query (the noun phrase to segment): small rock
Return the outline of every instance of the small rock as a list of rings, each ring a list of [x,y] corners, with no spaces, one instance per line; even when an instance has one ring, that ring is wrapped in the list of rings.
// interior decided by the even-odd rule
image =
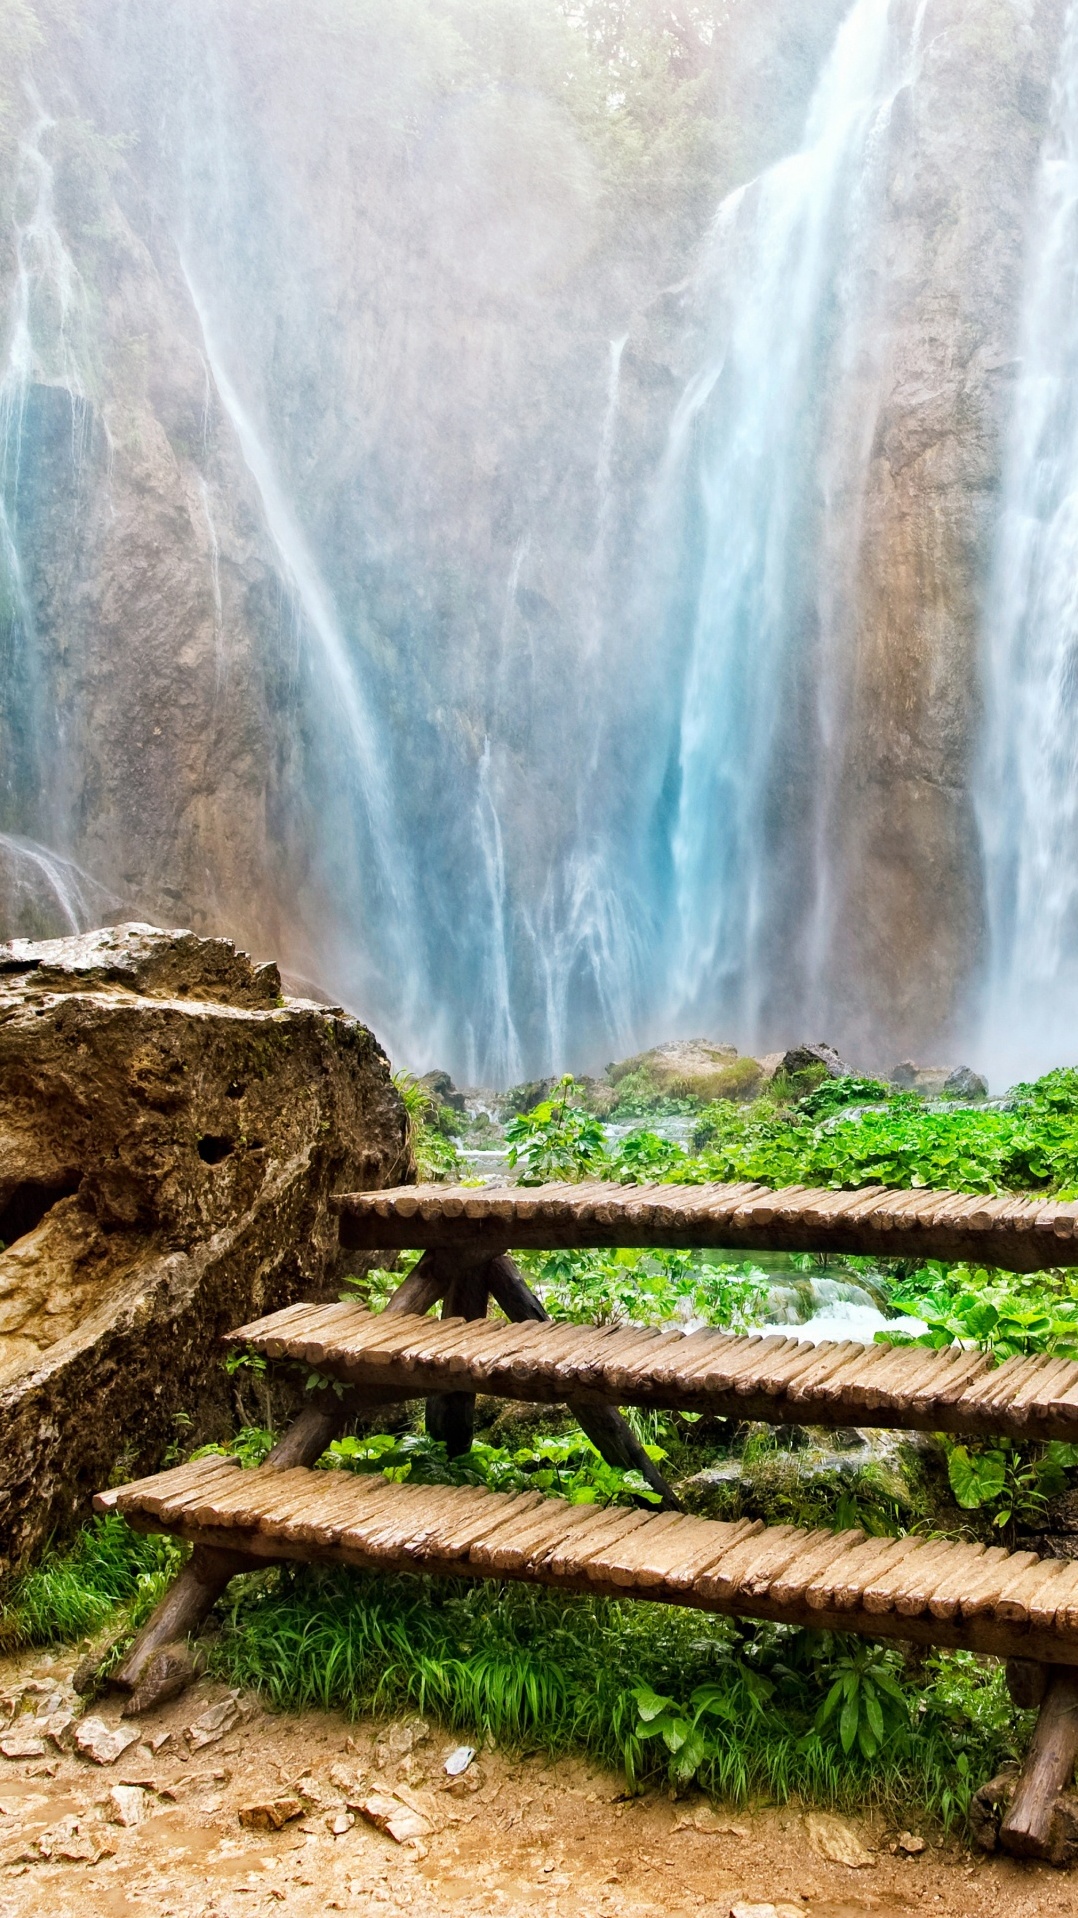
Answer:
[[[301,1798],[290,1795],[283,1795],[275,1798],[256,1802],[242,1808],[239,1812],[239,1823],[247,1829],[268,1832],[280,1830],[289,1822],[303,1815],[306,1808]]]
[[[85,1831],[81,1829],[82,1821],[77,1814],[69,1814],[48,1830],[42,1833],[37,1840],[37,1851],[47,1861],[58,1860],[64,1862],[96,1864],[103,1858],[113,1855],[116,1845],[98,1831]]]
[[[803,1907],[788,1903],[753,1903],[743,1902],[731,1907],[730,1918],[803,1918]]]
[[[331,1767],[328,1775],[330,1784],[349,1806],[362,1794],[366,1787],[364,1775],[353,1768],[342,1764],[336,1764]]]
[[[80,1754],[101,1765],[112,1764],[139,1739],[138,1731],[124,1727],[111,1729],[98,1717],[89,1715],[76,1723],[73,1735],[73,1743]]]
[[[206,1711],[187,1728],[186,1735],[192,1752],[196,1752],[224,1737],[237,1721],[239,1712],[235,1698],[230,1695]]]
[[[874,1864],[873,1855],[865,1849],[851,1828],[839,1819],[823,1815],[809,1815],[806,1820],[810,1844],[817,1854],[829,1862],[838,1863],[857,1870]]]
[[[469,1771],[454,1778],[446,1779],[438,1785],[439,1794],[446,1794],[455,1798],[464,1798],[474,1794],[480,1790],[483,1782],[483,1776],[478,1766],[473,1766]]]
[[[829,1077],[836,1078],[851,1076],[851,1068],[841,1058],[834,1048],[823,1042],[802,1044],[789,1049],[782,1058],[781,1069],[790,1078],[815,1067],[824,1066]]]
[[[395,1796],[374,1793],[368,1796],[356,1807],[370,1823],[399,1843],[428,1836],[431,1830],[430,1822]]]
[[[337,1788],[328,1790],[312,1772],[308,1771],[292,1782],[291,1789],[297,1796],[302,1798],[308,1811],[320,1812],[335,1811],[341,1809],[342,1790]]]
[[[6,1759],[19,1760],[45,1756],[45,1745],[42,1737],[18,1732],[0,1739],[0,1751]]]
[[[673,1830],[691,1829],[708,1836],[731,1836],[745,1840],[750,1835],[747,1827],[722,1820],[712,1807],[703,1807],[677,1821]]]
[[[430,1736],[430,1725],[420,1717],[416,1716],[410,1719],[392,1724],[381,1733],[375,1747],[375,1763],[381,1768],[399,1761],[410,1754],[417,1745],[426,1741]]]
[[[988,1084],[984,1077],[966,1065],[953,1070],[945,1080],[942,1089],[944,1098],[958,1100],[982,1100],[988,1097]]]
[[[476,1756],[475,1749],[466,1745],[462,1745],[453,1750],[446,1759],[444,1765],[444,1772],[451,1777],[458,1777],[466,1771]]]
[[[156,1756],[172,1740],[173,1734],[171,1730],[165,1730],[157,1733],[147,1740],[151,1752]]]
[[[143,1788],[138,1785],[116,1784],[109,1792],[107,1814],[109,1821],[128,1828],[136,1826],[141,1822],[144,1813],[145,1795]]]
[[[98,1672],[101,1660],[95,1653],[82,1658],[74,1669],[71,1680],[72,1689],[78,1696],[87,1696],[96,1689]]]
[[[335,1812],[326,1818],[327,1829],[336,1837],[342,1836],[354,1827],[355,1817],[353,1813],[349,1811]]]
[[[897,1848],[908,1856],[916,1856],[924,1852],[926,1848],[926,1841],[918,1835],[907,1832],[900,1832],[897,1838]]]

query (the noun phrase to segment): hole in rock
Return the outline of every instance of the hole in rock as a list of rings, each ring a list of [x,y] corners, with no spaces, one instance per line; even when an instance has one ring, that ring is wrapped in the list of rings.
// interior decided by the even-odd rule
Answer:
[[[237,1100],[241,1099],[245,1096],[246,1088],[245,1083],[238,1081],[234,1081],[226,1088],[226,1096],[230,1099]]]
[[[207,1164],[214,1165],[219,1163],[233,1152],[233,1141],[226,1137],[217,1135],[204,1135],[198,1142],[197,1148],[199,1157]]]
[[[82,1176],[76,1169],[71,1169],[49,1180],[24,1180],[5,1192],[0,1186],[0,1243],[7,1247],[33,1230],[56,1202],[77,1192]]]

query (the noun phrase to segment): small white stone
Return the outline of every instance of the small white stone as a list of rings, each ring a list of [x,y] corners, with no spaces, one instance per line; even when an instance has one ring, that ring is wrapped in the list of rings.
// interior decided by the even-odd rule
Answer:
[[[140,1735],[137,1730],[121,1727],[110,1729],[100,1717],[90,1716],[79,1720],[75,1726],[73,1736],[74,1745],[81,1754],[98,1764],[112,1764],[138,1740]]]
[[[124,1827],[134,1827],[140,1823],[144,1814],[145,1794],[142,1786],[118,1784],[111,1788],[108,1798],[108,1820]]]

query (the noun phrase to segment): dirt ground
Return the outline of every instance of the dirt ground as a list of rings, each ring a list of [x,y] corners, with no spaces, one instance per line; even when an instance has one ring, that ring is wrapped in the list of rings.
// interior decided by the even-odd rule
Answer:
[[[900,1835],[878,1819],[821,1820],[791,1808],[714,1813],[700,1797],[674,1802],[659,1792],[626,1803],[616,1778],[580,1762],[481,1751],[456,1780],[446,1775],[445,1760],[458,1741],[417,1721],[349,1721],[336,1714],[278,1715],[207,1681],[138,1724],[140,1739],[109,1765],[70,1750],[71,1727],[43,1737],[43,1755],[0,1759],[0,1911],[4,1918],[250,1918],[285,1908],[291,1918],[313,1918],[326,1912],[452,1914],[470,1918],[728,1918],[739,1906],[778,1907],[778,1918],[894,1918],[927,1910],[944,1918],[1024,1918],[1078,1913],[1078,1875],[973,1855],[959,1844],[930,1842],[915,1856],[895,1847]],[[74,1658],[40,1658],[0,1661],[0,1691],[13,1718],[3,1743],[66,1695]],[[287,1798],[277,1815],[305,1807],[275,1832],[247,1828],[239,1813]],[[400,1820],[401,1842],[368,1822],[362,1803]],[[117,1698],[90,1708],[110,1729],[120,1724]],[[861,1862],[835,1863],[836,1850]]]

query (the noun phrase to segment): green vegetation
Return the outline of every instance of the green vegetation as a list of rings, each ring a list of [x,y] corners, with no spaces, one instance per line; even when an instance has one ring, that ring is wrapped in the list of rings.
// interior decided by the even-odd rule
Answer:
[[[690,1151],[643,1127],[610,1148],[602,1125],[583,1103],[582,1088],[567,1076],[556,1097],[513,1119],[507,1130],[514,1166],[522,1166],[524,1182],[585,1177],[690,1182],[751,1180],[774,1186],[798,1183],[846,1187],[875,1183],[900,1187],[935,1186],[976,1193],[1041,1192],[1067,1198],[1078,1196],[1078,1069],[1065,1069],[1015,1088],[1003,1105],[953,1107],[864,1078],[826,1079],[799,1097],[786,1083],[772,1083],[764,1096],[749,1103],[724,1098],[697,1111]]]
[[[897,1651],[782,1627],[748,1627],[667,1607],[568,1597],[529,1587],[349,1576],[303,1568],[237,1581],[214,1660],[231,1683],[256,1685],[281,1706],[338,1706],[354,1712],[420,1709],[447,1724],[521,1748],[580,1749],[626,1772],[631,1784],[695,1782],[718,1797],[738,1801],[760,1796],[780,1801],[796,1794],[817,1802],[927,1810],[949,1823],[964,1811],[972,1786],[1018,1750],[1024,1726],[1009,1704],[1000,1671],[961,1653],[940,1655],[907,1672]],[[890,1733],[882,1750],[872,1744],[878,1701]],[[854,1675],[856,1737],[848,1742],[850,1673]],[[827,1706],[835,1684],[843,1688],[843,1711]],[[698,1734],[686,1753],[682,1724]]]
[[[606,1463],[593,1445],[580,1434],[540,1436],[535,1442],[510,1449],[476,1442],[467,1454],[449,1460],[444,1446],[422,1431],[397,1435],[348,1436],[331,1444],[322,1463],[327,1468],[370,1474],[379,1473],[389,1481],[428,1484],[477,1485],[504,1492],[540,1491],[575,1504],[630,1505],[642,1500],[657,1505],[661,1500],[638,1471],[615,1468]],[[656,1462],[666,1456],[661,1447],[650,1445],[645,1449]]]
[[[614,1250],[565,1250],[550,1252],[519,1252],[516,1257],[552,1318],[565,1322],[662,1324],[681,1316],[735,1329],[745,1329],[753,1323],[769,1285],[766,1275],[748,1262],[736,1263],[682,1251],[622,1248]]]
[[[0,1611],[0,1642],[10,1646],[57,1644],[94,1636],[112,1621],[133,1633],[151,1612],[186,1556],[185,1548],[170,1538],[135,1534],[118,1515],[94,1519],[69,1550],[48,1552],[39,1564],[15,1580]]]
[[[411,1143],[415,1157],[418,1177],[421,1182],[452,1181],[459,1177],[463,1168],[455,1140],[450,1110],[433,1098],[427,1089],[408,1073],[398,1072],[393,1075],[393,1082],[403,1101],[408,1119]]]
[[[895,1092],[866,1081],[829,1081],[793,1106],[716,1104],[703,1110],[694,1132],[696,1155],[679,1168],[677,1176],[695,1181],[752,1179],[774,1186],[796,1183],[852,1187],[873,1183],[901,1187],[933,1186],[970,1192],[1041,1191],[1068,1198],[1078,1194],[1078,1069],[1054,1071],[1035,1083],[1014,1088],[1004,1109],[981,1106],[947,1109],[912,1093]],[[874,1094],[872,1105],[863,1100],[865,1088]]]
[[[927,1331],[915,1335],[896,1330],[875,1335],[887,1343],[917,1343],[937,1350],[959,1341],[993,1353],[997,1360],[1043,1352],[1078,1358],[1078,1276],[1071,1272],[1014,1274],[962,1264],[927,1261],[891,1294],[891,1310],[921,1319]]]

